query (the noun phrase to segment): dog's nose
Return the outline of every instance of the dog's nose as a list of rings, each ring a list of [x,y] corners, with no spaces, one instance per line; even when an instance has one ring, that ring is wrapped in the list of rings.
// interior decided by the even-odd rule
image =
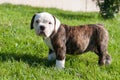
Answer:
[[[40,26],[40,30],[43,30],[41,31],[45,30],[45,27],[44,26]]]

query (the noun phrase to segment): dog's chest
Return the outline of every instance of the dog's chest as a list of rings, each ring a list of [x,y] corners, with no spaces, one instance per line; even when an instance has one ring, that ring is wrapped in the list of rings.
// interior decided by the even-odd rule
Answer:
[[[45,39],[44,40],[44,41],[48,47],[52,50],[54,50],[53,45],[52,47],[51,39],[49,38]]]

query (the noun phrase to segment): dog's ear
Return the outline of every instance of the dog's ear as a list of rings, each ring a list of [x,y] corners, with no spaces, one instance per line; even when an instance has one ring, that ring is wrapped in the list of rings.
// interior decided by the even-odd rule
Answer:
[[[31,20],[30,29],[31,29],[35,28],[33,26],[34,19],[36,15],[37,14],[34,14]]]
[[[54,21],[54,27],[56,32],[60,26],[60,24],[61,24],[59,19],[58,19],[54,16],[53,15]]]

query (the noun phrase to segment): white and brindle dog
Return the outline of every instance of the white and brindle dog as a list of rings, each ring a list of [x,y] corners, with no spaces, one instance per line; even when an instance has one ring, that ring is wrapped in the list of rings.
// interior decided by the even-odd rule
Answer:
[[[92,24],[76,26],[70,26],[63,24],[61,24],[59,20],[54,16],[49,13],[45,12],[41,12],[43,13],[37,13],[32,17],[31,24],[31,29],[33,29],[34,28],[37,35],[39,36],[43,36],[43,38],[45,42],[49,48],[49,53],[48,58],[49,62],[51,60],[56,60],[56,67],[59,68],[64,68],[65,66],[65,58],[66,53],[71,54],[80,54],[89,51],[91,51],[97,54],[99,58],[98,63],[99,65],[110,64],[111,62],[111,58],[108,54],[108,49],[107,51],[108,43],[108,33],[107,31],[102,24]]]

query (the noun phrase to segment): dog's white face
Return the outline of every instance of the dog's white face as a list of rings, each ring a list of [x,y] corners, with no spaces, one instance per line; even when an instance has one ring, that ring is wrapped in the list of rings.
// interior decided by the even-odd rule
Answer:
[[[46,38],[50,37],[50,36],[53,32],[54,30],[57,31],[60,25],[60,21],[52,15],[51,14],[46,12],[41,12],[43,13],[37,13],[34,15],[32,20],[31,21],[31,29],[33,29],[34,28],[37,35],[43,36],[44,37],[48,37]]]

